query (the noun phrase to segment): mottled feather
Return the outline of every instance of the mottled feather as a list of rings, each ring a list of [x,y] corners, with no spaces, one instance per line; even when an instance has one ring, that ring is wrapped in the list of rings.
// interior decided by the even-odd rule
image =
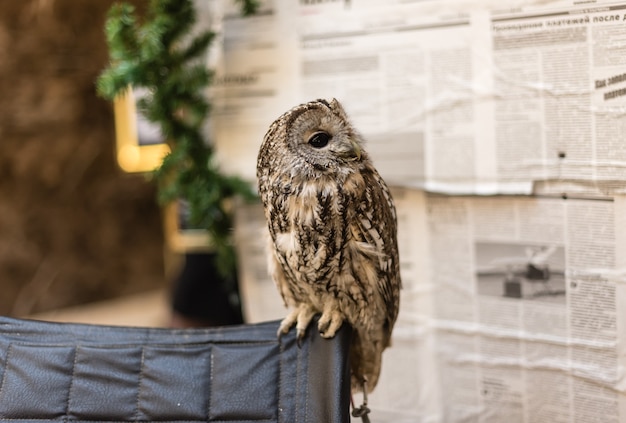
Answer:
[[[353,326],[355,334],[351,348],[352,388],[359,391],[365,378],[371,390],[376,385],[380,372],[382,351],[390,345],[391,333],[398,314],[400,281],[395,207],[389,189],[374,167],[363,147],[363,140],[349,121],[341,105],[334,100],[317,100],[294,107],[272,123],[264,138],[258,157],[257,168],[260,195],[263,203],[270,233],[269,271],[286,304],[294,309],[282,322],[280,331],[285,332],[295,324],[300,338],[315,313],[322,313],[317,327],[323,337],[332,337],[344,320]]]

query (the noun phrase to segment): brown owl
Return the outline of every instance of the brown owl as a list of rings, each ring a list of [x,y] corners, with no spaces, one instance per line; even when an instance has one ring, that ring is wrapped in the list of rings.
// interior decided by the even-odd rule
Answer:
[[[265,136],[258,156],[257,173],[259,188],[271,237],[269,264],[270,272],[286,304],[294,309],[281,323],[279,333],[286,333],[295,323],[298,340],[302,337],[313,316],[321,312],[317,328],[323,337],[332,338],[345,319],[354,329],[355,334],[351,348],[352,386],[355,391],[360,391],[365,380],[369,391],[375,387],[380,373],[382,352],[390,343],[391,333],[398,314],[400,281],[395,207],[388,188],[364,150],[362,138],[349,121],[343,108],[337,100],[326,101],[321,99],[294,107],[273,122]]]

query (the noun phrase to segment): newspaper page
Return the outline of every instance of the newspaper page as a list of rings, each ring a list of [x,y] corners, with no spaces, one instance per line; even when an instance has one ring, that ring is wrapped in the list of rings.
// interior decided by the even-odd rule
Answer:
[[[215,142],[217,158],[224,172],[238,175],[250,181],[255,181],[256,157],[264,135],[271,123],[284,112],[296,104],[296,52],[295,23],[291,17],[294,13],[289,3],[282,0],[260,0],[259,12],[250,17],[242,17],[239,4],[231,0],[226,0],[226,10],[221,33],[223,50],[215,68],[214,82],[209,93],[213,102],[211,117],[213,138]]]
[[[624,374],[626,328],[624,310],[626,303],[626,197],[578,198],[506,196],[484,197],[451,197],[410,189],[393,189],[398,215],[398,236],[403,284],[400,313],[393,335],[392,346],[383,353],[383,368],[379,384],[369,398],[372,421],[383,422],[611,422],[626,422],[626,381]],[[260,203],[237,207],[236,239],[241,259],[240,277],[246,321],[251,322],[282,318],[288,312],[267,272],[267,228]]]
[[[624,342],[626,333],[623,325],[624,285],[624,198],[576,199],[521,197],[453,197],[428,195],[427,204],[432,282],[435,287],[434,301],[437,353],[445,422],[477,421],[486,422],[625,422]]]
[[[305,14],[301,32],[301,90],[304,98],[321,94],[338,96],[344,101],[357,126],[367,137],[370,149],[383,175],[394,183],[448,193],[531,193],[533,181],[552,180],[601,181],[610,191],[619,192],[626,186],[621,180],[626,164],[624,114],[626,83],[624,72],[626,29],[622,23],[626,14],[626,5],[618,4],[591,7],[559,2],[536,5],[531,4],[507,10],[485,8],[486,2],[479,2],[452,10],[439,1],[439,8],[428,5],[390,5],[385,8],[355,7],[333,15]],[[461,2],[445,2],[449,7]]]
[[[224,45],[223,59],[216,75],[214,116],[218,155],[226,171],[254,180],[254,158],[269,123],[294,105],[317,98],[337,97],[344,105],[357,129],[365,136],[368,149],[381,173],[390,184],[450,194],[531,194],[537,181],[586,182],[578,188],[584,191],[590,184],[606,194],[626,191],[622,175],[626,168],[624,112],[626,108],[626,25],[626,3],[559,1],[518,2],[512,9],[493,1],[390,2],[383,7],[371,1],[292,2],[285,0],[266,1],[258,17],[242,18],[227,12],[223,27]]]
[[[392,193],[396,207],[398,222],[398,239],[402,284],[399,315],[393,331],[391,347],[383,351],[383,363],[379,382],[376,388],[368,397],[368,406],[372,410],[370,416],[372,422],[391,423],[441,422],[443,404],[445,404],[440,385],[436,356],[436,329],[433,323],[434,309],[432,277],[430,273],[429,238],[427,216],[427,197],[424,192],[412,189],[393,189]],[[359,404],[363,396],[355,395],[355,403]],[[352,420],[356,423],[362,421],[357,418]]]
[[[253,323],[281,319],[285,317],[288,311],[268,271],[268,258],[270,237],[261,202],[250,204],[239,204],[236,209],[235,218],[235,230],[234,237],[239,259],[239,286],[242,302],[242,311],[245,323]]]
[[[508,12],[493,12],[491,18],[494,90],[496,96],[494,120],[495,126],[497,172],[499,180],[571,180],[620,182],[607,185],[614,190],[623,190],[626,156],[624,114],[626,102],[626,27],[623,23],[626,16],[626,4],[610,4],[552,8],[529,8]]]
[[[367,148],[382,176],[392,185],[423,187],[426,180],[444,179],[459,182],[475,179],[474,150],[474,120],[472,112],[472,75],[471,26],[468,14],[425,14],[416,9],[391,4],[384,8],[354,7],[330,14],[320,7],[311,11],[312,6],[302,5],[300,13],[300,86],[302,99],[336,97],[342,102],[357,129],[365,136]]]

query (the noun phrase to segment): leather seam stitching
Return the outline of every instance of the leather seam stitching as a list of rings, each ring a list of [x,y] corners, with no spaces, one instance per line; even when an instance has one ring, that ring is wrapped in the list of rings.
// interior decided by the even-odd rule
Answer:
[[[211,346],[210,359],[210,372],[209,380],[210,380],[208,397],[207,406],[207,417],[206,421],[211,421],[211,409],[213,389],[214,373],[214,350]]]
[[[281,339],[279,342],[279,382],[277,387],[278,403],[278,407],[276,419],[277,422],[281,422],[282,418],[284,417],[284,413],[280,413],[283,410],[282,405],[283,398],[282,398],[284,379],[283,367],[284,353],[284,344]]]
[[[141,351],[141,357],[139,373],[138,378],[138,388],[136,400],[136,409],[134,421],[138,421],[139,420],[141,401],[143,385],[143,381],[145,364],[145,348],[146,347],[142,346]]]
[[[4,371],[2,376],[2,380],[0,382],[0,399],[1,399],[4,393],[5,383],[8,371],[9,364],[9,360],[11,353],[13,349],[13,343],[8,344],[7,353],[5,360]]]
[[[66,404],[66,408],[65,413],[66,420],[69,419],[69,413],[72,395],[74,387],[75,377],[76,365],[78,357],[80,346],[76,345],[74,349],[74,354],[70,382]]]

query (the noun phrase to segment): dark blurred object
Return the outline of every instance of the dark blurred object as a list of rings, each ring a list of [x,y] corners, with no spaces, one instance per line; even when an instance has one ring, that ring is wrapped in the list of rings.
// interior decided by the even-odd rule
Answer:
[[[504,282],[504,296],[512,298],[522,298],[522,282],[518,277],[512,280],[508,280]]]
[[[95,422],[255,422],[349,423],[350,385],[349,349],[351,334],[349,325],[344,324],[333,339],[322,339],[317,330],[309,330],[302,343],[296,343],[295,330],[277,338],[278,321],[224,328],[189,330],[176,330],[47,323],[0,318],[0,372],[3,384],[0,399],[0,423],[26,422],[53,423],[70,421]]]
[[[527,265],[525,277],[532,281],[546,281],[550,279],[550,270],[547,265],[539,266],[532,263],[528,263]]]
[[[0,314],[23,315],[165,287],[163,263],[163,231],[160,212],[155,200],[156,188],[144,175],[126,175],[115,164],[113,115],[111,105],[95,95],[95,79],[108,60],[103,29],[106,13],[115,0],[86,1],[82,0],[23,0],[0,2],[0,166]],[[133,0],[140,10],[145,9],[145,1]]]
[[[172,303],[173,311],[171,327],[182,328],[220,326],[231,325],[243,323],[236,274],[229,278],[224,277],[218,270],[214,253],[194,252],[185,254],[185,262],[180,274],[174,282]]]

